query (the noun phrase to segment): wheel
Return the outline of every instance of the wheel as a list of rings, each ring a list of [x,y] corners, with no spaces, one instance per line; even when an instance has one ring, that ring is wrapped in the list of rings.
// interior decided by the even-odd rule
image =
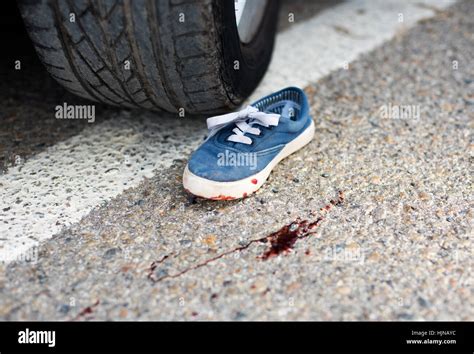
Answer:
[[[154,110],[199,114],[224,112],[235,108],[250,95],[263,76],[270,61],[276,28],[278,5],[276,0],[50,0],[19,0],[19,6],[27,29],[40,58],[53,78],[73,93],[89,99],[119,106],[144,108]]]

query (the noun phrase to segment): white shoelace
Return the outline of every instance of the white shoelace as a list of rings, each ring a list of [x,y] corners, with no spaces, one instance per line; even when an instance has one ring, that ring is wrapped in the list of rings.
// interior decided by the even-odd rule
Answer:
[[[244,134],[249,133],[255,135],[260,135],[261,130],[252,126],[256,124],[266,127],[273,126],[277,126],[279,121],[280,116],[279,114],[260,112],[256,107],[248,106],[241,111],[213,117],[207,119],[207,126],[209,130],[209,134],[208,139],[214,135],[220,130],[229,124],[234,124],[237,126],[233,130],[233,134],[226,139],[229,141],[247,144],[252,144],[252,139]]]

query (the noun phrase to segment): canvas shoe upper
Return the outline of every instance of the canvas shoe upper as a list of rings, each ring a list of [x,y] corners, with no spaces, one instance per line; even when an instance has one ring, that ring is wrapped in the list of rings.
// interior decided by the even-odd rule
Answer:
[[[193,194],[212,199],[232,199],[246,196],[258,189],[265,181],[274,166],[282,159],[308,143],[314,135],[314,124],[309,114],[308,102],[303,91],[295,87],[289,87],[265,97],[240,111],[207,119],[209,135],[206,140],[192,155],[185,170],[183,178],[184,187]]]

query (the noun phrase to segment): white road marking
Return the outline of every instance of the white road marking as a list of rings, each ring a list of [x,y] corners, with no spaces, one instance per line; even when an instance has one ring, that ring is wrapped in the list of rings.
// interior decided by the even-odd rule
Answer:
[[[23,165],[10,169],[0,180],[0,261],[8,262],[14,260],[36,257],[37,253],[27,251],[57,233],[64,227],[78,221],[89,213],[94,207],[102,205],[128,188],[137,186],[145,177],[153,177],[153,170],[170,166],[174,159],[185,157],[193,151],[205,137],[205,122],[192,122],[182,119],[157,117],[152,113],[147,113],[139,118],[129,116],[125,113],[95,126],[88,126],[81,134],[59,143],[33,157]]]
[[[128,188],[136,187],[146,177],[151,177],[154,169],[168,168],[174,159],[186,158],[200,143],[205,133],[204,124],[189,123],[186,119],[163,119],[149,114],[131,119],[124,113],[105,122],[87,128],[79,135],[60,143],[33,157],[23,165],[12,168],[0,178],[0,261],[8,262],[28,257],[28,251],[89,214],[91,210],[115,197]],[[263,82],[252,96],[251,100],[286,86],[293,85],[302,87],[353,61],[360,54],[371,50],[394,36],[397,32],[410,27],[420,19],[434,16],[434,11],[419,5],[424,3],[441,9],[453,4],[455,0],[381,1],[362,0],[346,2],[333,7],[302,23],[296,23],[278,35],[272,62]]]
[[[291,28],[278,35],[271,64],[262,82],[252,96],[252,101],[279,88],[291,85],[303,87],[310,83],[315,82],[332,71],[344,67],[355,59],[361,54],[369,51],[394,37],[398,33],[413,26],[416,22],[423,18],[433,17],[434,13],[433,9],[442,9],[456,3],[452,0],[426,0],[416,1],[386,0],[382,1],[366,0],[356,0],[332,7],[324,11],[317,16],[303,22],[293,24]]]

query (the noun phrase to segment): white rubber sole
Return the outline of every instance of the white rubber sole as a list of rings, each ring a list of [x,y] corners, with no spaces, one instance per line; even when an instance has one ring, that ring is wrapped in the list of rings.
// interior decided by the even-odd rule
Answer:
[[[184,188],[189,192],[199,197],[215,200],[230,200],[244,198],[255,192],[264,184],[274,167],[282,160],[303,147],[313,139],[315,128],[313,120],[309,127],[304,130],[301,134],[285,146],[275,158],[261,171],[253,175],[240,180],[228,182],[221,182],[209,180],[198,176],[189,171],[188,165],[184,170],[183,181]]]

